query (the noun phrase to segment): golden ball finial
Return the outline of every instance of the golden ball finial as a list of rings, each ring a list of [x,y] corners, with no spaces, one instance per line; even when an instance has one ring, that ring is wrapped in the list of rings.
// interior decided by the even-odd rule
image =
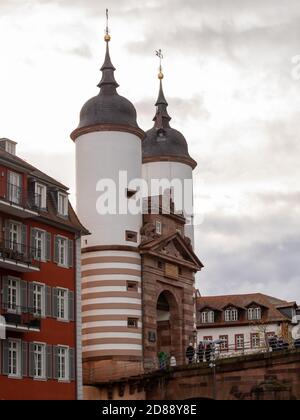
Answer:
[[[164,78],[164,75],[161,70],[158,75],[158,79],[161,80]]]
[[[111,37],[109,34],[105,34],[104,40],[106,41],[104,42],[110,42],[111,38]]]

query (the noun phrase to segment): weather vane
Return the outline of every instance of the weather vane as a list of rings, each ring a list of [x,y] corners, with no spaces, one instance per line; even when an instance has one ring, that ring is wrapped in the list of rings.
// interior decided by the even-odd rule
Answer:
[[[108,23],[109,23],[109,12],[107,8],[106,11],[106,23],[105,38],[104,38],[106,42],[109,42],[111,39]]]
[[[162,70],[162,60],[164,57],[162,53],[162,51],[160,48],[157,52],[156,50],[156,55],[160,60],[159,73],[158,77],[160,80],[163,79],[164,76]]]

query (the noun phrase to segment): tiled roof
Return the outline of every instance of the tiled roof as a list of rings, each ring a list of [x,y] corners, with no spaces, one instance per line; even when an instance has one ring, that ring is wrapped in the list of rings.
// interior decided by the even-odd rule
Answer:
[[[291,319],[278,310],[281,308],[297,307],[296,302],[289,302],[270,296],[259,293],[254,293],[252,294],[229,295],[217,296],[197,297],[197,314],[207,308],[217,311],[222,312],[226,306],[232,305],[232,306],[245,311],[252,303],[256,303],[257,305],[268,310],[263,311],[262,320],[264,322],[269,322],[288,321]],[[225,322],[223,318],[221,320],[217,321],[213,324],[204,324],[207,325],[211,325],[216,326],[216,324],[221,326],[226,325],[232,325],[232,323]],[[245,323],[251,322],[245,318],[241,317],[241,321]],[[201,324],[198,318],[198,324]]]
[[[2,149],[0,149],[0,161],[2,161],[4,166],[16,168],[17,171],[26,173],[28,177],[35,178],[45,183],[48,187],[47,198],[47,211],[42,211],[42,209],[36,219],[43,219],[55,225],[59,225],[64,227],[68,230],[79,232],[84,235],[90,234],[89,233],[86,228],[82,225],[70,203],[68,207],[68,217],[62,217],[57,214],[57,206],[54,197],[56,195],[56,191],[60,190],[67,193],[68,187],[59,182],[17,156],[9,153]]]

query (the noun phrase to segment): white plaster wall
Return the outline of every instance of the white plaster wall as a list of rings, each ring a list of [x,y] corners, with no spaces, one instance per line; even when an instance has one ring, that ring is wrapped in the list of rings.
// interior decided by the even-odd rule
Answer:
[[[141,178],[141,140],[133,134],[121,132],[96,132],[83,135],[76,139],[76,155],[77,213],[82,223],[93,234],[83,239],[83,246],[86,247],[100,245],[135,245],[135,243],[125,241],[125,231],[128,230],[139,233],[142,222],[142,215],[120,214],[117,204],[117,214],[100,215],[97,211],[96,204],[101,192],[96,191],[96,186],[99,180],[110,179],[114,181],[117,187],[117,192],[119,185],[119,171],[127,171],[128,179],[128,184],[132,179]]]
[[[276,324],[267,324],[269,325],[255,326],[232,326],[217,328],[201,328],[197,330],[197,342],[201,341],[204,337],[211,336],[213,340],[217,340],[222,335],[228,335],[228,341],[230,350],[235,348],[235,335],[240,334],[244,334],[245,347],[250,347],[251,333],[261,333],[261,341],[264,337],[264,327],[266,332],[273,332],[279,336],[281,331],[281,327]]]
[[[182,184],[183,203],[184,203],[182,210],[184,210],[184,214],[187,220],[187,226],[186,224],[185,234],[192,240],[193,245],[194,243],[193,210],[193,172],[192,168],[188,165],[182,163],[176,162],[150,162],[142,165],[142,170],[143,178],[147,181],[148,187],[149,195],[156,195],[151,189],[151,181],[154,179],[166,179],[170,181],[177,179],[181,180]],[[191,189],[188,189],[184,184],[184,180],[191,180]]]

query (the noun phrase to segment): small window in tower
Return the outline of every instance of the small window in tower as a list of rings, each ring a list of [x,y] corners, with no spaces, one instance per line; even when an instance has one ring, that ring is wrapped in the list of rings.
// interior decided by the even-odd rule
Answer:
[[[158,220],[157,220],[155,224],[156,229],[156,233],[159,235],[163,234],[162,233],[162,222]]]
[[[126,236],[125,234],[126,241],[131,242],[135,242],[136,244],[137,240],[137,232],[131,231],[126,231]]]
[[[136,190],[128,189],[127,190],[127,198],[129,199],[133,197],[134,197],[134,196],[137,192]]]
[[[138,319],[136,318],[128,318],[127,324],[128,328],[138,328]]]
[[[127,284],[127,291],[134,292],[138,292],[138,282],[130,281],[128,281]]]
[[[159,269],[163,269],[164,267],[164,265],[163,261],[159,260],[158,259],[157,265]]]

